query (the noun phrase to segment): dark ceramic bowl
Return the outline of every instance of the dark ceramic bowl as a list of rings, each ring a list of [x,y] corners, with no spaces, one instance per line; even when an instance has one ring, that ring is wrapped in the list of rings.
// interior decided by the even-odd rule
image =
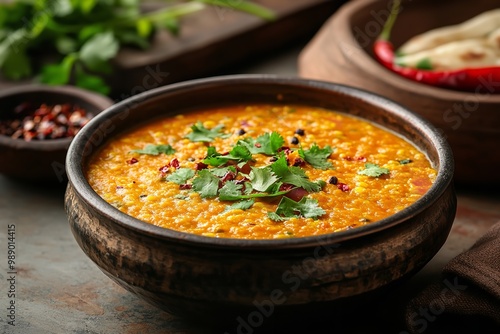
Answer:
[[[402,77],[388,70],[375,60],[372,50],[374,41],[380,33],[394,1],[384,0],[358,0],[349,2],[336,12],[301,53],[299,61],[300,75],[307,78],[345,84],[367,90],[386,97],[408,108],[428,120],[445,135],[452,149],[456,163],[455,181],[462,185],[488,185],[496,188],[500,183],[500,175],[497,171],[497,167],[500,163],[500,155],[495,153],[500,142],[500,94],[491,94],[492,87],[497,87],[500,83],[493,80],[485,80],[483,85],[478,86],[475,92],[464,92],[424,85]],[[396,48],[410,38],[434,28],[460,23],[483,12],[499,7],[498,1],[480,0],[472,2],[468,0],[402,0],[402,9],[394,26],[391,38]]]
[[[26,141],[22,139],[14,139],[5,135],[0,135],[0,174],[21,179],[38,180],[65,180],[65,171],[64,164],[67,150],[73,138],[51,139]],[[0,94],[0,118],[9,113],[18,105],[27,101],[34,105],[47,104],[61,104],[66,103],[75,104],[86,110],[90,115],[95,115],[113,104],[112,100],[104,96],[72,86],[21,85],[2,90]]]
[[[234,322],[239,316],[245,319],[256,312],[300,312],[317,309],[331,310],[365,298],[418,271],[433,257],[446,240],[456,212],[456,198],[452,182],[454,168],[452,154],[446,142],[432,126],[406,109],[384,98],[352,88],[329,83],[271,76],[232,76],[191,81],[152,90],[114,105],[89,123],[76,137],[69,149],[66,165],[69,180],[65,200],[65,206],[73,234],[83,251],[109,277],[123,287],[166,311],[193,319],[208,319],[219,321],[225,316]],[[203,237],[162,228],[141,221],[119,211],[96,194],[84,176],[90,155],[121,132],[154,118],[211,106],[237,103],[271,103],[302,104],[342,111],[368,120],[400,134],[424,151],[438,170],[436,182],[424,196],[411,206],[394,215],[370,225],[347,231],[319,236],[280,240],[244,240]]]

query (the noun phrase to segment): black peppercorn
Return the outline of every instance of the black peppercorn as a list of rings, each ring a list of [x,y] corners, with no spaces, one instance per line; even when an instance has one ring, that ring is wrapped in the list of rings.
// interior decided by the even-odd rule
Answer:
[[[291,140],[291,144],[294,144],[295,145],[299,143],[299,139],[297,137],[293,137]]]
[[[336,176],[332,176],[328,181],[329,184],[336,185],[338,182],[338,178]]]
[[[299,128],[299,129],[296,130],[295,133],[296,134],[300,136],[304,136],[305,135],[305,131],[304,130]]]

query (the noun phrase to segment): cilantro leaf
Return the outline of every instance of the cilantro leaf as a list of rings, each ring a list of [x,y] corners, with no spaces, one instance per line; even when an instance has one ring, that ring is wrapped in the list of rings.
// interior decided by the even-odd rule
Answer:
[[[301,168],[293,166],[289,168],[290,173],[282,177],[282,181],[296,186],[304,188],[307,192],[317,192],[322,189],[321,185],[315,182],[310,181]]]
[[[221,124],[211,129],[206,129],[202,122],[198,121],[197,123],[191,126],[192,132],[185,136],[191,141],[194,142],[210,142],[218,137],[225,138],[231,135],[222,133],[221,130],[225,126]]]
[[[17,80],[31,76],[32,66],[30,60],[26,52],[26,44],[24,40],[30,38],[25,29],[22,28],[9,34],[2,40],[0,40],[0,68],[3,75],[9,79]]]
[[[219,196],[220,200],[225,200],[232,201],[240,199],[240,198],[242,194],[242,187],[244,187],[240,184],[237,184],[233,181],[229,181],[224,184],[224,186],[220,189]]]
[[[235,210],[239,209],[242,210],[246,210],[253,206],[253,204],[256,202],[252,199],[248,199],[250,200],[243,200],[235,203],[229,206],[226,206],[225,211]]]
[[[235,173],[237,172],[236,168],[233,166],[227,166],[229,167],[215,168],[209,169],[209,170],[213,175],[218,177],[221,178],[225,176],[226,174],[230,172]]]
[[[197,177],[192,181],[193,190],[200,194],[201,198],[206,198],[213,197],[217,196],[219,185],[219,177],[214,176],[209,170],[206,169],[199,171]]]
[[[278,181],[278,178],[269,167],[259,168],[252,167],[249,176],[252,186],[255,191],[261,192],[265,192],[274,184]]]
[[[275,212],[268,212],[267,214],[268,218],[269,218],[274,221],[280,222],[288,220],[290,218],[286,218],[279,215]]]
[[[156,155],[160,155],[158,154],[163,153],[167,155],[171,155],[175,153],[175,151],[172,147],[171,145],[162,145],[164,144],[156,145],[152,144],[148,144],[142,149],[132,150],[131,152],[137,153],[139,154]]]
[[[69,83],[71,73],[74,65],[77,59],[76,55],[70,54],[64,58],[60,64],[56,65],[47,65],[42,68],[42,72],[40,80],[44,83],[55,85],[63,85]]]
[[[270,165],[273,172],[278,176],[283,183],[291,184],[295,186],[304,188],[307,192],[317,192],[323,188],[320,184],[310,181],[304,171],[299,167],[291,166],[290,168],[287,164],[286,159],[287,158],[283,155]]]
[[[327,212],[320,207],[319,208],[318,201],[310,198],[304,197],[298,202],[294,201],[287,197],[283,197],[278,205],[275,213],[279,216],[289,218],[297,217],[314,218],[314,219],[318,218]]]
[[[108,95],[111,89],[105,82],[102,77],[96,75],[92,75],[81,71],[76,71],[76,77],[75,84],[79,87],[94,91],[104,95]]]
[[[244,162],[248,161],[252,159],[252,155],[250,152],[245,146],[237,145],[227,154],[223,155],[217,152],[214,147],[209,147],[207,150],[207,157],[203,161],[203,163],[213,166],[220,166],[226,164],[229,160],[233,160],[239,162]]]
[[[166,179],[171,182],[173,182],[180,185],[186,184],[187,181],[195,176],[195,171],[191,169],[187,168],[180,168],[175,170],[175,172],[169,175],[168,175]]]
[[[283,136],[276,132],[262,134],[256,139],[249,137],[242,140],[238,141],[238,145],[243,145],[247,147],[252,154],[256,154],[275,155],[285,142]]]
[[[300,148],[298,152],[301,158],[303,158],[306,162],[310,164],[315,168],[324,170],[334,168],[331,162],[327,161],[328,157],[333,153],[333,149],[329,146],[325,146],[323,149],[319,148],[316,144],[314,144],[307,150]]]
[[[383,175],[391,173],[390,172],[390,170],[386,168],[383,168],[376,164],[370,163],[366,163],[365,165],[365,169],[363,170],[358,171],[358,174],[373,177],[379,177]]]
[[[105,32],[99,33],[90,38],[81,48],[79,52],[79,58],[90,70],[97,71],[101,71],[108,65],[108,61],[117,55],[119,48],[119,43],[112,31],[107,31]]]

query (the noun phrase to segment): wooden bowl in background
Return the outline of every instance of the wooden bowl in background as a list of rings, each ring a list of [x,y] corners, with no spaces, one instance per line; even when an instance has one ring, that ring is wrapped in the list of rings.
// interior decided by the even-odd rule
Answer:
[[[27,180],[50,181],[57,181],[62,182],[66,180],[64,164],[67,150],[73,138],[50,139],[26,141],[22,139],[14,139],[5,135],[0,135],[0,173],[10,177]],[[51,105],[68,103],[77,105],[82,108],[88,113],[94,116],[113,104],[112,100],[102,95],[72,86],[51,86],[26,84],[5,89],[0,92],[0,117],[10,112],[21,103],[28,102],[38,106],[43,103]]]
[[[496,154],[500,140],[500,94],[490,94],[491,85],[499,86],[500,82],[488,82],[473,93],[462,92],[428,86],[404,78],[386,69],[375,60],[371,51],[373,42],[380,33],[389,12],[392,1],[366,0],[350,1],[336,12],[301,53],[299,61],[299,73],[304,77],[352,85],[382,95],[403,105],[427,119],[445,135],[453,150],[456,163],[455,179],[459,184],[474,185],[500,185],[500,174],[497,167],[500,163],[500,155]],[[459,23],[480,13],[498,7],[498,3],[490,0],[478,0],[473,2],[465,0],[446,0],[437,2],[429,0],[408,0],[402,2],[402,10],[394,27],[391,39],[396,48],[411,37],[436,27]]]

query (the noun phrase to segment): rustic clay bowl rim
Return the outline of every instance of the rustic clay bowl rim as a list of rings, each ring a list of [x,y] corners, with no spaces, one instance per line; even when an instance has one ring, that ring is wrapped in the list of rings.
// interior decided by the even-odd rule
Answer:
[[[351,61],[367,72],[367,75],[377,78],[382,82],[387,82],[392,86],[413,94],[424,95],[437,99],[454,102],[459,101],[466,101],[470,99],[479,103],[500,103],[500,94],[468,92],[449,89],[419,83],[401,76],[392,72],[384,67],[370,54],[360,45],[352,32],[353,22],[353,18],[357,13],[364,12],[368,12],[366,8],[382,2],[375,0],[360,0],[347,2],[335,15],[337,22],[337,28],[335,31],[335,41],[331,41],[341,45],[348,45],[345,47],[340,47],[340,49],[348,61]],[[358,49],[359,52],[352,53],[353,48]],[[406,7],[401,10],[404,11]]]
[[[63,104],[65,96],[71,101],[80,101],[92,106],[93,110],[87,111],[95,117],[102,111],[112,105],[114,101],[107,97],[98,93],[83,89],[75,86],[63,85],[57,86],[38,84],[25,84],[7,88],[0,91],[0,103],[5,99],[21,96],[25,96],[28,101],[33,94],[46,94],[54,97],[60,97]],[[74,138],[72,137],[53,139],[37,140],[26,141],[22,139],[15,139],[6,135],[0,134],[0,145],[10,147],[17,149],[23,149],[28,148],[43,151],[66,149]]]
[[[241,249],[290,249],[308,247],[324,242],[341,242],[375,233],[402,223],[417,215],[432,205],[446,190],[453,181],[454,162],[451,149],[443,136],[427,121],[400,105],[381,96],[360,89],[334,83],[275,75],[231,75],[192,80],[153,89],[134,96],[115,104],[92,119],[76,136],[69,148],[66,158],[66,170],[69,182],[78,196],[101,214],[123,228],[156,238],[176,243],[189,244],[198,247]],[[253,240],[229,238],[214,238],[182,232],[156,226],[123,213],[100,197],[91,187],[85,177],[83,162],[83,154],[86,143],[102,122],[120,114],[132,105],[136,107],[167,92],[187,92],[194,87],[230,85],[234,83],[253,85],[273,83],[285,87],[293,86],[297,91],[320,88],[337,94],[349,96],[363,102],[367,102],[387,111],[399,118],[408,122],[430,141],[437,152],[439,168],[435,182],[426,194],[413,204],[401,211],[382,220],[355,229],[315,236],[285,239],[271,239]]]

